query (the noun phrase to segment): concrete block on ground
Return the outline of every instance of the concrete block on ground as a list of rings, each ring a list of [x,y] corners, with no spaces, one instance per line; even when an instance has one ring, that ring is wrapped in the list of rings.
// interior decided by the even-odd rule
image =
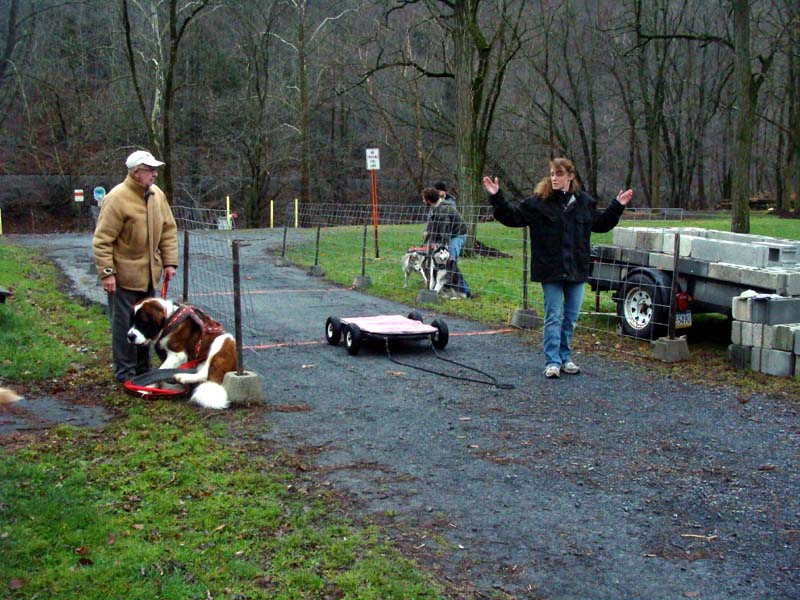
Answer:
[[[762,339],[761,344],[762,348],[769,349],[774,349],[774,338],[775,326],[769,325],[762,325]]]
[[[439,295],[435,291],[426,289],[418,292],[416,296],[415,300],[417,304],[439,304]]]
[[[764,328],[772,329],[772,344],[771,348],[778,350],[799,353],[795,351],[796,341],[800,331],[800,324],[794,323],[792,324],[787,324],[769,325]]]
[[[761,364],[760,371],[770,375],[784,377],[793,377],[795,368],[795,356],[793,353],[776,350],[767,349],[763,349],[761,353]]]
[[[766,317],[763,322],[770,325],[792,323],[800,322],[800,297],[771,297],[763,301],[754,298],[754,302],[764,302],[766,309]]]
[[[737,296],[732,298],[732,315],[734,320],[745,322],[752,322],[752,306],[749,298]]]
[[[667,337],[660,338],[651,342],[651,356],[655,359],[670,363],[679,362],[690,359],[690,357],[686,335],[671,339]]]
[[[762,348],[758,347],[750,347],[750,368],[755,371],[760,371],[761,360],[762,352]]]
[[[733,320],[731,326],[731,343],[740,345],[743,343],[742,338],[743,323],[741,321]]]
[[[779,292],[783,295],[792,296],[800,296],[800,270],[786,271],[785,288]]]
[[[266,402],[266,396],[260,376],[256,373],[244,370],[241,375],[235,371],[226,373],[222,384],[228,395],[229,402],[233,405],[246,405]]]
[[[749,322],[741,322],[741,344],[747,346],[753,346],[753,323]]]
[[[510,325],[523,329],[527,329],[531,330],[540,328],[543,324],[543,320],[539,316],[535,309],[518,309],[513,312]]]
[[[352,285],[353,289],[359,290],[369,288],[372,284],[370,276],[362,276],[360,275],[355,278]]]
[[[708,269],[708,277],[714,279],[731,283],[740,283],[742,270],[740,265],[723,262],[717,262],[713,263],[710,263]]]
[[[730,344],[728,347],[728,355],[732,365],[737,369],[750,369],[751,348],[750,347],[737,344]]]
[[[323,277],[325,274],[324,268],[320,265],[312,265],[307,272],[308,275],[314,277]]]

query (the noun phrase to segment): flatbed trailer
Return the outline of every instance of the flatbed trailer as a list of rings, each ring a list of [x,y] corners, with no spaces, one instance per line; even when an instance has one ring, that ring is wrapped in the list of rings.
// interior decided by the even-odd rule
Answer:
[[[731,316],[733,299],[749,289],[758,293],[792,297],[800,295],[800,241],[747,234],[740,234],[696,228],[657,228],[635,227],[614,229],[613,245],[593,245],[589,283],[594,291],[612,291],[621,332],[626,335],[642,339],[655,339],[667,331],[673,312],[676,328],[691,326],[693,313],[718,313]],[[678,255],[676,271],[676,236]]]

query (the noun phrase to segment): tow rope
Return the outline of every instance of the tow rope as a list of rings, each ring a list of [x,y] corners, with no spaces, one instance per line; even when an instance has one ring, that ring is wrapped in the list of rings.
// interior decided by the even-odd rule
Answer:
[[[387,357],[389,361],[395,364],[451,379],[494,386],[499,389],[508,390],[516,388],[513,384],[503,383],[498,382],[495,377],[477,368],[440,356],[433,345],[432,340],[430,347],[437,359],[480,374],[488,378],[488,381],[450,374],[407,363],[402,362],[392,357],[389,347],[389,337],[384,338]]]

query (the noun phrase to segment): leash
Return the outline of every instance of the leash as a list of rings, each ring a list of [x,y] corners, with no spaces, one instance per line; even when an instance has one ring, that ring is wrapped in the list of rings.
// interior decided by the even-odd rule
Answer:
[[[169,283],[170,282],[165,279],[162,284],[161,293],[161,297],[162,299],[166,299]]]
[[[502,383],[498,382],[496,378],[489,374],[474,367],[440,356],[431,342],[431,348],[436,358],[471,371],[475,372],[488,378],[488,381],[450,374],[407,363],[402,362],[392,357],[389,347],[389,338],[385,337],[385,347],[388,360],[393,363],[402,366],[456,380],[489,385],[505,390],[515,389],[514,384]]]

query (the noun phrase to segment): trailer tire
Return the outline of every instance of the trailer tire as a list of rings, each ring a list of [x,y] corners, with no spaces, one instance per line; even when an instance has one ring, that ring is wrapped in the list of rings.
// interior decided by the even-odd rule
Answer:
[[[356,324],[352,323],[347,325],[345,332],[345,343],[347,351],[350,355],[357,355],[361,347],[362,341],[362,336],[360,328]]]
[[[636,272],[629,276],[621,287],[616,299],[618,316],[623,334],[635,338],[652,340],[666,330],[669,314],[669,294],[663,285],[659,285],[653,276],[644,272]]]
[[[337,317],[330,316],[326,321],[325,330],[326,339],[328,343],[335,346],[338,345],[341,340],[342,333],[342,329],[340,321]]]
[[[419,322],[423,322],[423,318],[420,312],[416,311],[412,311],[408,313],[407,318],[410,320],[414,320]]]
[[[431,335],[431,340],[434,348],[439,350],[443,349],[447,346],[449,339],[449,331],[445,322],[439,319],[435,319],[431,322],[431,326],[435,327],[437,331]]]

